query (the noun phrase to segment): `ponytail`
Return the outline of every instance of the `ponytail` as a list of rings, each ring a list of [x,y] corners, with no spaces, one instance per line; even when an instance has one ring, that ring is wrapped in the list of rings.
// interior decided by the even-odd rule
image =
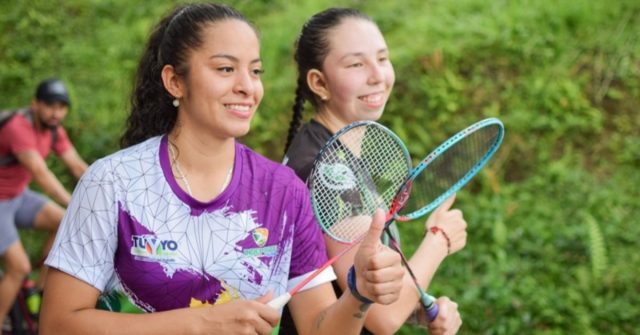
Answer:
[[[148,138],[168,132],[175,124],[177,116],[177,110],[171,106],[172,97],[166,90],[161,79],[161,72],[164,65],[160,58],[160,47],[167,28],[173,17],[173,14],[163,19],[153,31],[140,61],[135,78],[134,89],[130,99],[131,109],[126,125],[126,130],[120,142],[123,148],[142,142]]]

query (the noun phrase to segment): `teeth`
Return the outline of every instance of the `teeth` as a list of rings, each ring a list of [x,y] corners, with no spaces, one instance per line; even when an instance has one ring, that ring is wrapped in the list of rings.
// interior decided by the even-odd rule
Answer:
[[[371,95],[365,96],[361,98],[364,102],[369,103],[377,103],[381,102],[383,98],[382,94],[375,94]]]
[[[241,111],[245,111],[245,112],[250,110],[250,106],[246,105],[231,104],[229,105],[224,105],[229,109],[231,109]]]

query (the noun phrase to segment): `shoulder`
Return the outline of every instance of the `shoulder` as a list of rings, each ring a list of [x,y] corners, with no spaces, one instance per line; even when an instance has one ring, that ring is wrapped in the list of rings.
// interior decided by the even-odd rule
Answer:
[[[293,139],[291,147],[298,149],[303,149],[307,147],[311,146],[319,149],[330,139],[333,134],[321,124],[312,120],[304,125]]]
[[[301,179],[305,180],[308,176],[318,153],[325,144],[332,136],[331,132],[317,122],[311,121],[303,126],[293,140],[285,156],[283,163],[292,168]]]
[[[160,142],[160,137],[154,137],[143,142],[127,148],[118,151],[95,161],[88,169],[85,174],[96,177],[105,178],[112,178],[115,180],[129,177],[133,174],[143,174],[147,167],[156,164]]]
[[[15,130],[32,128],[32,125],[28,118],[27,119],[26,113],[30,113],[28,109],[20,109],[12,112],[7,117],[3,122],[4,122],[2,129]]]
[[[306,186],[304,184],[296,174],[293,169],[281,163],[275,162],[254,151],[243,144],[237,143],[238,150],[243,156],[243,166],[250,168],[252,174],[258,177],[267,177],[270,181],[298,189],[302,189],[306,190]]]

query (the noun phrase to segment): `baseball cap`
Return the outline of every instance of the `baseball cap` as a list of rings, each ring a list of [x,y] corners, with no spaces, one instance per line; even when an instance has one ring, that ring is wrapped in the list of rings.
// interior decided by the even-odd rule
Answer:
[[[62,81],[56,78],[51,78],[41,82],[37,87],[35,96],[37,100],[43,101],[48,103],[59,102],[63,102],[68,105],[70,105],[70,100],[68,92]]]

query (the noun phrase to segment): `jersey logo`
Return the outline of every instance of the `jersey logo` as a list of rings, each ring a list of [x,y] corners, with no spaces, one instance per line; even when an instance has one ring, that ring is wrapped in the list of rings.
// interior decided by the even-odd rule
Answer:
[[[178,245],[176,241],[172,240],[163,240],[158,238],[153,235],[131,235],[132,245],[130,251],[132,255],[137,256],[145,260],[158,261],[173,261],[177,253]]]
[[[267,228],[255,228],[252,234],[254,241],[259,247],[263,247],[266,243],[268,239],[269,232]]]
[[[252,231],[252,237],[257,246],[256,248],[248,248],[243,250],[243,254],[247,256],[254,257],[264,257],[262,256],[271,257],[276,256],[278,249],[277,245],[264,246],[268,240],[269,232],[268,228],[260,227],[256,228]]]

